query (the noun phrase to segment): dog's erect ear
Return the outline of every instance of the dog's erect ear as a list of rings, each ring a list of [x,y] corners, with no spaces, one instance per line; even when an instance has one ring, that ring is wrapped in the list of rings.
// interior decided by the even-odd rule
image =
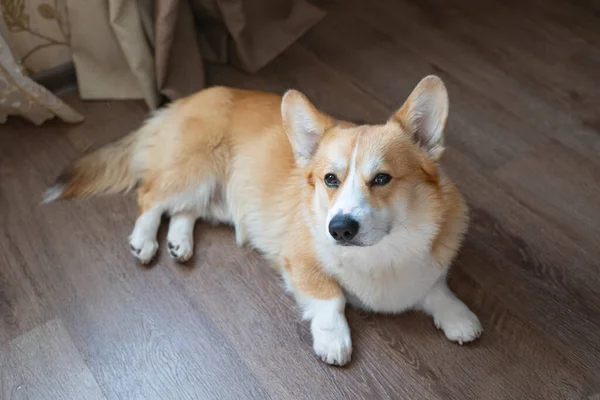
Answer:
[[[291,143],[296,161],[300,165],[304,166],[310,161],[325,131],[334,124],[332,118],[318,111],[314,105],[301,93],[295,90],[289,90],[284,95],[282,100],[281,109],[283,124],[285,130]]]
[[[449,104],[447,91],[444,84],[440,78],[434,75],[430,75],[421,80],[404,104],[394,115],[389,122],[393,123],[397,123],[401,124],[403,128],[413,135],[413,139],[426,151],[431,159],[435,161],[439,159],[444,149],[444,130],[447,120]]]

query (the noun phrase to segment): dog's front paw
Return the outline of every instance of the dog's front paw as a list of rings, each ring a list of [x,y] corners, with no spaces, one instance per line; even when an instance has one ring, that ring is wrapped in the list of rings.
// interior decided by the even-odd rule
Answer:
[[[155,239],[141,238],[132,237],[130,240],[130,246],[131,252],[142,264],[146,264],[150,263],[156,254],[158,249],[158,243]]]
[[[313,347],[316,354],[325,362],[329,364],[341,366],[346,364],[350,361],[352,352],[352,345],[351,341],[350,330],[344,315],[339,315],[330,320],[314,319],[311,325],[311,330],[313,337]]]
[[[461,345],[464,343],[470,342],[478,338],[483,331],[482,327],[479,320],[475,314],[465,307],[448,310],[441,314],[435,316],[434,321],[437,328],[442,330],[448,339]]]

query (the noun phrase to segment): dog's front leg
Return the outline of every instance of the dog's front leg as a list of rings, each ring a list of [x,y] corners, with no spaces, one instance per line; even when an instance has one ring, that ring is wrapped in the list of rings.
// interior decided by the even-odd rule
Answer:
[[[338,282],[333,278],[325,273],[317,263],[301,262],[287,262],[284,271],[284,276],[288,289],[293,292],[303,312],[303,318],[310,321],[314,352],[326,363],[340,366],[350,362],[352,349],[350,330],[344,313],[346,302],[343,292]]]
[[[482,328],[478,318],[461,300],[456,297],[448,287],[446,281],[446,277],[442,276],[431,289],[417,307],[432,316],[437,329],[441,329],[449,340],[463,344],[474,340],[480,336],[482,332]]]

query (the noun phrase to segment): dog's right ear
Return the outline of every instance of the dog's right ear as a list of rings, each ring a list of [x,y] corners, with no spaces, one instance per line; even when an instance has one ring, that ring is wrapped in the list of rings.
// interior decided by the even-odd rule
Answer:
[[[291,143],[296,161],[299,165],[304,166],[308,164],[317,148],[322,137],[326,130],[334,124],[333,119],[317,110],[317,109],[301,92],[294,90],[289,90],[284,95],[282,100],[281,109],[283,124],[285,130]]]

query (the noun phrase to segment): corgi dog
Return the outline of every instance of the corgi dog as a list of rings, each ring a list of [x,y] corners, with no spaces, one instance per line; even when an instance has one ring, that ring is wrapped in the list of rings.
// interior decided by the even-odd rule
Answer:
[[[449,108],[447,90],[439,77],[429,76],[420,81],[401,108],[381,125],[358,125],[336,119],[318,110],[302,93],[291,89],[282,95],[220,87],[209,88],[175,102],[151,116],[140,129],[75,161],[45,193],[45,202],[136,190],[140,211],[129,239],[132,254],[142,263],[149,263],[158,251],[157,234],[162,214],[169,214],[168,253],[180,263],[189,260],[194,250],[193,228],[197,219],[234,225],[237,244],[254,247],[279,269],[287,289],[294,295],[305,319],[309,321],[315,354],[328,364],[343,365],[351,360],[352,341],[345,313],[346,303],[374,312],[399,313],[410,309],[428,313],[449,340],[462,344],[475,340],[483,331],[477,316],[447,288],[446,276],[468,226],[468,208],[457,188],[437,164],[444,150],[444,130]]]

